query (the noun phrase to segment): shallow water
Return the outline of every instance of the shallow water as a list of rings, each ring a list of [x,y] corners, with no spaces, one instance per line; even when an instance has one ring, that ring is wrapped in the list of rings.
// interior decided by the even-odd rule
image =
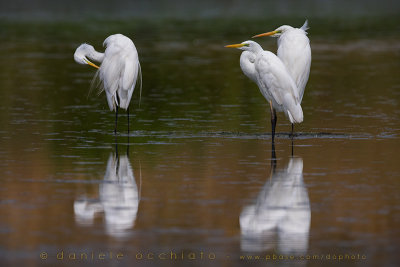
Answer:
[[[296,135],[292,143],[289,137],[290,125],[283,114],[278,114],[277,136],[274,150],[271,145],[269,106],[256,88],[241,72],[238,62],[240,51],[222,48],[227,44],[243,41],[274,23],[270,21],[245,21],[246,28],[236,21],[195,21],[190,24],[177,21],[152,22],[145,20],[75,23],[3,23],[0,32],[3,39],[0,72],[0,145],[0,215],[0,262],[9,265],[63,265],[95,263],[115,266],[193,265],[236,266],[247,264],[263,266],[267,264],[312,266],[344,264],[348,265],[394,266],[399,262],[400,220],[399,186],[400,104],[400,40],[397,23],[378,32],[380,22],[369,22],[369,29],[361,32],[342,24],[334,34],[327,34],[323,28],[327,22],[320,21],[310,32],[313,55],[311,75],[302,104],[306,120],[295,128]],[[132,37],[139,52],[143,71],[143,92],[139,108],[139,92],[135,91],[131,116],[131,131],[128,136],[125,112],[120,114],[117,137],[113,135],[114,115],[108,109],[104,95],[88,94],[94,70],[74,63],[72,56],[75,48],[82,42],[92,43],[99,50],[105,37],[118,31]],[[292,255],[296,260],[266,261],[266,256]],[[261,39],[264,49],[276,50],[275,39]],[[297,260],[306,255],[331,258],[324,260]],[[72,260],[73,254],[79,258],[86,252],[88,259]],[[261,256],[263,260],[250,259],[246,256]],[[351,257],[339,261],[339,255]]]

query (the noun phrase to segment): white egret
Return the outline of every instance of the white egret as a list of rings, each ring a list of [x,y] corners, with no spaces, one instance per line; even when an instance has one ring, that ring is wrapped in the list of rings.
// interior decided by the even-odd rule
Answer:
[[[306,32],[309,28],[307,19],[301,28],[294,28],[287,25],[279,26],[276,30],[253,36],[253,38],[258,37],[267,36],[278,37],[278,44],[277,55],[283,62],[296,84],[299,93],[300,101],[301,102],[303,97],[305,88],[309,78],[311,63],[311,51],[309,39]]]
[[[303,120],[303,112],[300,104],[300,100],[297,88],[292,78],[282,62],[276,55],[269,51],[264,51],[260,45],[253,41],[246,41],[239,44],[228,45],[225,47],[236,48],[243,50],[240,59],[240,66],[245,75],[257,84],[262,94],[270,104],[271,112],[272,136],[272,141],[274,142],[276,124],[277,120],[276,111],[283,111],[289,119],[291,123],[301,123]]]
[[[140,81],[140,92],[142,87],[141,69],[137,51],[135,46],[131,39],[121,34],[114,34],[106,38],[103,44],[106,48],[104,53],[97,52],[90,44],[81,44],[76,50],[74,55],[74,59],[77,63],[90,65],[98,69],[95,77],[99,78],[102,89],[106,94],[107,100],[110,110],[116,112],[115,124],[115,128],[114,132],[116,133],[119,107],[127,110],[128,118],[128,133],[129,131],[129,106],[132,95],[139,77]],[[100,67],[90,61],[92,60],[101,63]]]
[[[296,28],[287,25],[283,25],[272,31],[253,36],[253,38],[267,36],[278,37],[278,46],[277,55],[283,62],[296,84],[298,90],[301,103],[304,94],[305,88],[309,78],[311,63],[311,49],[307,31],[309,29],[307,19],[301,28]],[[293,123],[292,125],[292,138],[293,136]]]

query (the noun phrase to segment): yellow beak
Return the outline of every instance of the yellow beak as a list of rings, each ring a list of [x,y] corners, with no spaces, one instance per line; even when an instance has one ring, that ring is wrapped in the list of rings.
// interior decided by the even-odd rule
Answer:
[[[99,69],[99,66],[96,65],[90,61],[86,59],[84,59],[88,65],[89,65],[98,69]]]
[[[256,35],[251,38],[254,38],[267,36],[271,36],[277,33],[277,31],[270,31],[272,32],[268,32]]]
[[[229,48],[239,48],[244,46],[247,44],[230,44],[232,45],[227,45],[224,47]]]

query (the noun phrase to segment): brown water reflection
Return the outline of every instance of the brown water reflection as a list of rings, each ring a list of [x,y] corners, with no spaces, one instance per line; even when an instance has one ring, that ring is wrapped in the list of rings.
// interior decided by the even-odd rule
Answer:
[[[62,25],[63,31],[56,30],[61,25],[8,25],[0,31],[7,41],[0,55],[3,63],[0,67],[0,124],[0,182],[0,265],[73,265],[69,260],[56,260],[57,253],[121,253],[125,256],[119,263],[115,258],[104,262],[96,259],[96,264],[131,266],[178,265],[213,266],[266,265],[265,261],[240,260],[241,255],[263,255],[277,253],[332,255],[337,254],[365,255],[368,260],[346,261],[346,265],[394,265],[398,262],[400,209],[398,189],[400,173],[398,150],[400,142],[399,111],[399,37],[393,34],[384,39],[379,36],[339,35],[328,37],[317,28],[312,35],[313,62],[309,84],[304,99],[305,122],[298,127],[293,149],[287,134],[291,126],[281,114],[278,119],[276,147],[276,162],[272,160],[267,105],[255,86],[242,75],[238,63],[239,53],[225,51],[222,45],[247,38],[248,32],[259,32],[260,24],[233,33],[226,24],[216,24],[214,28],[194,22],[195,34],[178,23],[142,26],[115,22],[106,28],[70,24]],[[118,29],[136,33],[144,75],[144,90],[140,109],[134,101],[133,129],[128,139],[123,113],[117,139],[113,135],[113,114],[108,112],[104,97],[86,97],[93,72],[72,62],[72,51],[83,40],[99,45],[108,33]],[[171,253],[186,254],[185,260],[137,259],[137,255]],[[243,222],[245,216],[256,216],[262,222],[250,238]],[[297,194],[301,201],[280,204],[284,215],[274,215],[270,207],[281,198],[286,201]],[[317,266],[339,264],[334,261],[280,262],[283,267],[287,264]],[[303,213],[292,225],[301,232],[297,237],[284,229],[295,213]],[[281,190],[279,181],[290,182],[291,169],[295,171],[293,188],[284,186]],[[263,40],[263,48],[275,50],[275,40]],[[263,228],[264,219],[276,226],[266,234]],[[191,252],[196,253],[197,260],[190,261],[187,256]],[[215,255],[216,259],[199,259],[202,252],[204,257]],[[301,211],[294,210],[293,203],[301,204]],[[48,253],[48,259],[40,259],[40,252]],[[257,218],[252,218],[248,223],[257,226]],[[150,26],[156,29],[151,35],[147,31]],[[85,36],[89,29],[95,28],[90,36]],[[77,260],[76,265],[88,264]]]
[[[104,216],[95,216],[90,224],[82,224],[75,207],[85,197],[93,206],[107,200],[102,194],[101,186],[114,186],[103,181],[107,166],[107,149],[99,155],[99,159],[87,158],[76,148],[76,157],[68,157],[53,170],[43,164],[46,160],[38,162],[26,160],[23,167],[12,166],[3,174],[2,201],[2,243],[8,247],[4,251],[11,262],[38,262],[37,257],[40,251],[46,251],[54,257],[59,250],[70,251],[122,251],[128,259],[125,264],[134,261],[137,252],[204,251],[215,253],[225,263],[227,255],[235,263],[240,255],[249,251],[245,239],[240,239],[239,219],[245,208],[254,204],[254,200],[270,181],[270,140],[250,139],[211,138],[202,141],[182,139],[170,145],[148,145],[134,144],[130,162],[137,178],[140,167],[142,171],[142,187],[140,204],[136,216],[130,207],[136,205],[134,201],[126,208],[122,201],[119,208],[127,209],[131,226],[125,224],[123,240],[113,231],[109,231],[108,211],[103,208]],[[311,224],[309,236],[304,236],[308,241],[309,245],[291,253],[307,252],[320,254],[333,253],[358,253],[366,255],[375,261],[391,261],[383,255],[388,255],[396,248],[398,199],[393,187],[397,183],[398,167],[395,155],[391,154],[393,143],[385,140],[378,142],[379,148],[371,146],[371,140],[295,140],[295,155],[303,155],[303,180],[308,192],[311,209]],[[278,151],[277,168],[290,165],[290,142],[282,140],[277,143]],[[276,238],[262,240],[266,248],[275,246]],[[35,172],[38,163],[43,168]],[[287,251],[283,247],[278,247],[278,251]],[[355,158],[353,153],[358,153],[359,157]],[[265,253],[272,251],[259,249]],[[151,265],[151,260],[145,263]]]

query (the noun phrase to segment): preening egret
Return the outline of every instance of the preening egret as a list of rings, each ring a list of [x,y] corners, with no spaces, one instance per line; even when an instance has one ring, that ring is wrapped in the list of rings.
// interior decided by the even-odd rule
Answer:
[[[116,112],[115,123],[115,128],[114,132],[116,132],[118,117],[118,109],[119,107],[127,110],[128,118],[128,133],[129,131],[129,106],[132,95],[139,77],[140,81],[140,92],[142,87],[141,69],[137,51],[135,46],[131,39],[121,34],[114,34],[106,38],[103,45],[106,48],[104,53],[97,52],[90,44],[82,44],[75,50],[74,59],[77,63],[90,65],[98,69],[95,77],[98,77],[102,88],[105,92],[110,110]],[[100,67],[90,61],[92,60],[101,63]]]
[[[225,47],[236,48],[243,50],[240,59],[240,66],[245,75],[257,84],[262,94],[270,104],[271,111],[272,141],[274,141],[276,124],[277,120],[276,111],[283,111],[289,119],[291,123],[301,123],[303,120],[303,112],[300,103],[300,99],[296,85],[283,63],[276,55],[269,51],[264,51],[260,45],[253,41],[246,41],[239,44],[228,45]]]
[[[303,97],[305,88],[309,77],[311,62],[311,50],[306,31],[309,29],[307,19],[301,28],[296,28],[286,25],[281,26],[273,31],[253,36],[253,38],[258,37],[267,36],[278,37],[278,45],[277,56],[279,57],[286,67],[296,84],[301,102]]]

